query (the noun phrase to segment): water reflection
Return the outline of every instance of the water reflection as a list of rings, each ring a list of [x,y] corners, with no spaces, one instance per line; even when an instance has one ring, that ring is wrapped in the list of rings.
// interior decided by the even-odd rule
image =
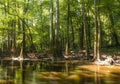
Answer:
[[[49,62],[31,61],[23,61],[1,60],[0,63],[0,84],[119,84],[120,82],[119,77],[120,79],[120,67],[118,66],[103,66],[88,64],[84,65],[79,63],[71,63],[67,61],[63,62],[54,62],[56,63]],[[76,66],[79,64],[79,65],[77,68]]]

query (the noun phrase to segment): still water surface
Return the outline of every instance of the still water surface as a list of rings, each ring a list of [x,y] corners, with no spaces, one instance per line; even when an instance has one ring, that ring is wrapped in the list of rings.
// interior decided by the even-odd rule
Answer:
[[[120,84],[120,66],[102,66],[90,64],[72,63],[68,63],[67,61],[63,63],[55,63],[49,62],[31,61],[24,61],[18,62],[20,61],[5,60],[1,60],[0,67],[0,84]]]

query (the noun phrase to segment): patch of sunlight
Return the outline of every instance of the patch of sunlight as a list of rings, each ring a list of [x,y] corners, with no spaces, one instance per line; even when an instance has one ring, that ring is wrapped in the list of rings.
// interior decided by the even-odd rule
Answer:
[[[69,76],[66,78],[69,80],[80,80],[80,76],[76,74],[74,74]]]
[[[94,77],[93,73],[96,73],[98,75],[96,76],[103,77],[109,77],[107,76],[114,77],[118,77],[118,75],[116,75],[116,73],[120,74],[120,67],[118,66],[107,66],[93,65],[82,65],[81,67],[80,65],[78,69],[77,67],[75,71],[78,71],[75,73],[79,73],[77,74],[87,77]],[[113,74],[114,72],[115,74]]]
[[[67,75],[65,73],[59,72],[42,72],[38,74],[37,77],[38,78],[42,80],[61,80],[65,79]]]
[[[14,84],[14,81],[12,80],[6,80],[2,79],[4,80],[0,80],[0,84]]]
[[[4,70],[0,68],[0,72]]]

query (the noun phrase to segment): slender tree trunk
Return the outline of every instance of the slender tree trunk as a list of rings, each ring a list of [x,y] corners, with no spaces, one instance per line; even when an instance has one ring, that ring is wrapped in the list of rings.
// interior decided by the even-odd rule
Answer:
[[[11,52],[10,51],[12,44],[12,36],[11,32],[13,32],[12,29],[12,21],[8,22],[7,26],[10,28],[6,31],[8,31],[8,41],[7,48],[7,52]],[[7,10],[9,13],[9,6],[10,8],[9,4],[9,0],[7,2],[7,7],[5,7],[6,9],[5,10],[5,14],[7,18],[8,13],[7,15]]]
[[[84,31],[83,25],[83,21],[81,24],[81,28],[79,28],[79,30],[80,34],[79,32],[80,39],[79,37],[80,41],[80,49],[83,49],[83,45],[84,41],[83,42],[84,38],[83,35],[84,37],[84,33],[83,29]]]
[[[97,9],[98,13],[98,19],[97,17],[98,25],[98,32],[97,39],[98,37],[97,46],[97,59],[100,59],[101,55],[101,26],[100,15],[99,8]],[[99,1],[100,0],[98,0],[98,1]]]
[[[60,23],[59,19],[60,21],[59,12],[59,0],[56,0],[56,22],[55,35],[55,42],[54,53],[54,57],[57,61],[57,58],[59,58],[63,57],[62,52],[60,41],[59,35],[60,27]]]
[[[96,0],[94,0],[94,7],[95,17],[93,18],[95,18],[94,22],[95,20],[95,24],[94,37],[94,59],[97,59],[97,15],[96,4]]]
[[[43,34],[44,33],[43,28],[43,15],[42,17],[43,11],[43,3],[42,5],[43,0],[40,0],[40,15],[41,23],[40,21],[41,29],[41,34]],[[43,35],[42,39],[43,37],[42,42],[40,45],[41,45],[41,49],[45,48],[44,47],[44,43],[43,45],[44,40],[44,36]]]
[[[87,37],[88,33],[87,26],[86,18],[87,16],[86,15],[85,4],[84,0],[83,1],[82,5],[83,17],[83,25],[84,31],[83,29],[84,33],[84,43],[85,51],[85,55],[88,59],[89,48],[88,50],[88,35]]]
[[[53,11],[54,13],[53,6],[53,0],[51,0],[50,11],[51,15],[50,16],[51,20],[50,18],[50,47],[51,53],[53,53],[53,49],[54,41],[54,36],[53,32],[54,34],[53,29]]]
[[[23,49],[22,54],[25,55],[26,51],[26,35],[25,30],[26,32],[25,25],[25,19],[23,19],[22,22],[22,30],[23,34],[22,41],[22,49],[23,47],[22,51]]]
[[[90,22],[90,18],[87,19],[88,29],[88,41],[89,49],[93,48],[91,46],[91,28],[90,30],[91,27]],[[89,13],[89,9],[88,11],[88,15],[86,16],[90,16]]]
[[[94,37],[94,59],[97,60],[95,59],[100,60],[100,48],[101,50],[100,46],[101,42],[100,44],[101,40],[101,34],[100,25],[100,21],[99,8],[97,6],[97,0],[94,0],[94,5],[95,19],[95,24]],[[98,1],[99,3],[99,0]]]
[[[15,19],[13,26],[13,48],[16,49],[16,21]]]
[[[120,46],[119,39],[119,38],[116,32],[115,33],[114,31],[113,36],[115,40],[115,46],[118,47]]]
[[[2,38],[2,45],[1,43],[2,53],[4,50],[4,39]],[[2,32],[2,37],[5,37],[4,36],[4,28]],[[4,26],[4,21],[3,24]]]
[[[70,19],[70,23],[72,35],[72,45],[73,51],[76,47],[74,41],[75,37],[74,39],[74,30],[73,26],[72,17]]]
[[[22,56],[25,56],[26,54],[26,28],[25,24],[26,20],[25,18],[22,18],[22,35],[23,33],[22,41],[22,45],[21,49],[22,47],[21,51],[22,49],[22,54],[21,57],[24,58]],[[28,9],[26,5],[27,5],[26,2],[27,4],[27,0],[24,0],[23,9],[23,15],[25,15],[27,11],[27,9]]]
[[[11,30],[9,29],[6,31],[8,32],[8,36],[6,37],[8,37],[7,46],[8,51],[10,51],[11,45],[11,32],[10,34]],[[8,23],[9,27],[11,26],[9,25]]]
[[[68,8],[67,6],[68,11],[67,24],[66,37],[66,53],[64,54],[68,55],[69,53],[70,44],[69,41],[69,33],[70,21],[70,4],[69,0],[67,0],[68,4]]]
[[[18,24],[17,30],[20,30],[16,33],[18,37],[20,34],[21,36],[22,28],[22,22],[19,18],[18,21],[17,26]],[[19,44],[18,45],[16,49],[16,54],[19,55],[18,51],[19,53],[22,45],[22,43],[21,43]],[[18,38],[16,39],[23,40],[19,38]]]

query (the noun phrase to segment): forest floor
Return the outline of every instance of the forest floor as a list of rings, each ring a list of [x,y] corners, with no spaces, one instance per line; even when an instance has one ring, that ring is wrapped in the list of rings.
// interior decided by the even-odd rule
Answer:
[[[92,62],[93,54],[93,50],[88,51],[91,53],[89,53],[89,57],[85,57],[85,50],[72,50],[74,51],[70,51],[69,55],[65,55],[63,52],[64,59],[63,57],[62,61],[69,60],[71,63],[71,61],[75,61],[78,60],[76,61],[88,62]],[[29,59],[27,60],[32,59],[36,59],[37,60],[38,59],[42,61],[53,61],[53,57],[52,54],[48,53],[50,52],[45,51],[44,52],[32,53],[27,53],[26,59]],[[120,49],[116,49],[112,48],[106,49],[107,48],[103,49],[102,48],[101,55],[101,60],[105,60],[106,58],[110,56],[111,57],[115,60],[119,61],[120,59]],[[0,53],[0,60],[12,60],[13,57],[17,58],[20,56],[15,56],[12,54],[4,53]]]

